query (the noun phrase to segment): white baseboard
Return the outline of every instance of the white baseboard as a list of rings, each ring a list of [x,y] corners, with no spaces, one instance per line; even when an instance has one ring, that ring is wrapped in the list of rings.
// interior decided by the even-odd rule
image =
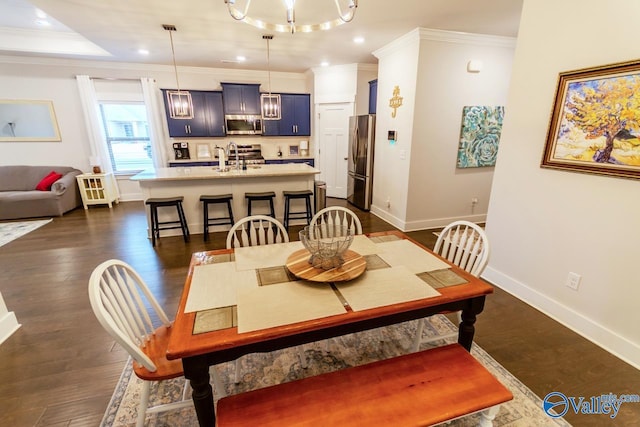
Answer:
[[[405,230],[405,222],[394,216],[389,212],[374,205],[370,206],[370,213],[374,214],[388,223],[403,231]]]
[[[488,265],[481,277],[520,299],[582,336],[640,370],[640,346],[602,325],[597,323],[563,304],[558,302],[499,271]]]
[[[415,231],[429,229],[442,228],[454,221],[465,220],[477,223],[486,222],[486,213],[474,215],[456,217],[429,219],[406,222],[395,216],[394,216],[386,210],[374,205],[372,205],[370,209],[370,213],[374,214],[404,232]]]
[[[486,213],[482,214],[464,216],[442,218],[428,219],[423,220],[411,221],[406,223],[406,231],[416,231],[421,230],[438,228],[442,228],[454,221],[466,220],[475,223],[481,223],[486,222]]]

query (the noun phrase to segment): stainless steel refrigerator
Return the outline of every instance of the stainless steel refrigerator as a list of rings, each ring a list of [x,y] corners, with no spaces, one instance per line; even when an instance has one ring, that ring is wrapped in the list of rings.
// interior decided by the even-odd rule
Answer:
[[[375,134],[375,115],[370,114],[350,117],[349,129],[348,173],[347,196],[347,201],[364,210],[369,210],[371,205],[372,197],[373,169]]]

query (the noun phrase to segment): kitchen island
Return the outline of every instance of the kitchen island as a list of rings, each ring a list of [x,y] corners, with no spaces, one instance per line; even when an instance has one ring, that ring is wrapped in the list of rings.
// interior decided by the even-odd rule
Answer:
[[[194,234],[203,233],[203,219],[202,204],[199,200],[201,195],[233,194],[233,213],[236,221],[247,215],[247,207],[244,195],[247,192],[261,192],[272,191],[276,192],[275,207],[277,219],[284,223],[284,202],[283,191],[314,190],[315,175],[321,172],[306,164],[265,164],[257,166],[250,166],[245,170],[230,169],[224,172],[213,166],[160,168],[141,172],[129,179],[138,182],[145,200],[149,198],[184,196],[183,206],[190,233]],[[226,216],[226,207],[222,205],[210,207],[211,216]],[[168,208],[166,212],[160,211],[160,222],[175,217],[175,209]],[[254,204],[251,214],[264,214],[268,212],[268,204],[264,202],[264,207]],[[210,231],[225,231],[229,229],[229,225],[210,227]],[[161,232],[163,236],[181,234],[180,230],[169,230]],[[299,206],[293,207],[294,200],[291,210],[301,210]]]

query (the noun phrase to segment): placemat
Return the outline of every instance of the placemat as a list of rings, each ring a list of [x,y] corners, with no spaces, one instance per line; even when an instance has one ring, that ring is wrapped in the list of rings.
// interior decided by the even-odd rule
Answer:
[[[236,261],[236,267],[237,271],[252,270],[263,268],[279,266],[285,265],[288,256],[295,251],[303,248],[302,242],[296,241],[295,242],[281,243],[257,246],[235,248],[234,252]]]
[[[430,271],[450,268],[450,265],[443,261],[441,259],[408,240],[397,240],[381,243],[377,243],[379,250],[378,255],[391,266],[405,266],[414,274]]]
[[[258,288],[258,280],[255,270],[237,271],[236,262],[226,262],[224,263],[207,264],[195,266],[188,297],[185,306],[185,312],[191,312],[236,305],[236,295],[237,289],[246,288]]]
[[[300,322],[345,313],[346,310],[329,284],[316,284],[304,281],[298,281],[258,287],[254,289],[243,289],[238,291],[238,333],[242,333],[257,330]]]
[[[441,295],[434,289],[404,266],[394,267],[367,271],[358,278],[348,282],[335,283],[336,287],[354,311],[358,311],[430,297]]]

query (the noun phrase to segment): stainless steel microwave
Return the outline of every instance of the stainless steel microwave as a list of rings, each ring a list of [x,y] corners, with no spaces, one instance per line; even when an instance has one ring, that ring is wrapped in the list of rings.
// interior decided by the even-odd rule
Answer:
[[[226,133],[232,135],[258,135],[262,134],[262,117],[259,115],[226,115],[225,118]]]

